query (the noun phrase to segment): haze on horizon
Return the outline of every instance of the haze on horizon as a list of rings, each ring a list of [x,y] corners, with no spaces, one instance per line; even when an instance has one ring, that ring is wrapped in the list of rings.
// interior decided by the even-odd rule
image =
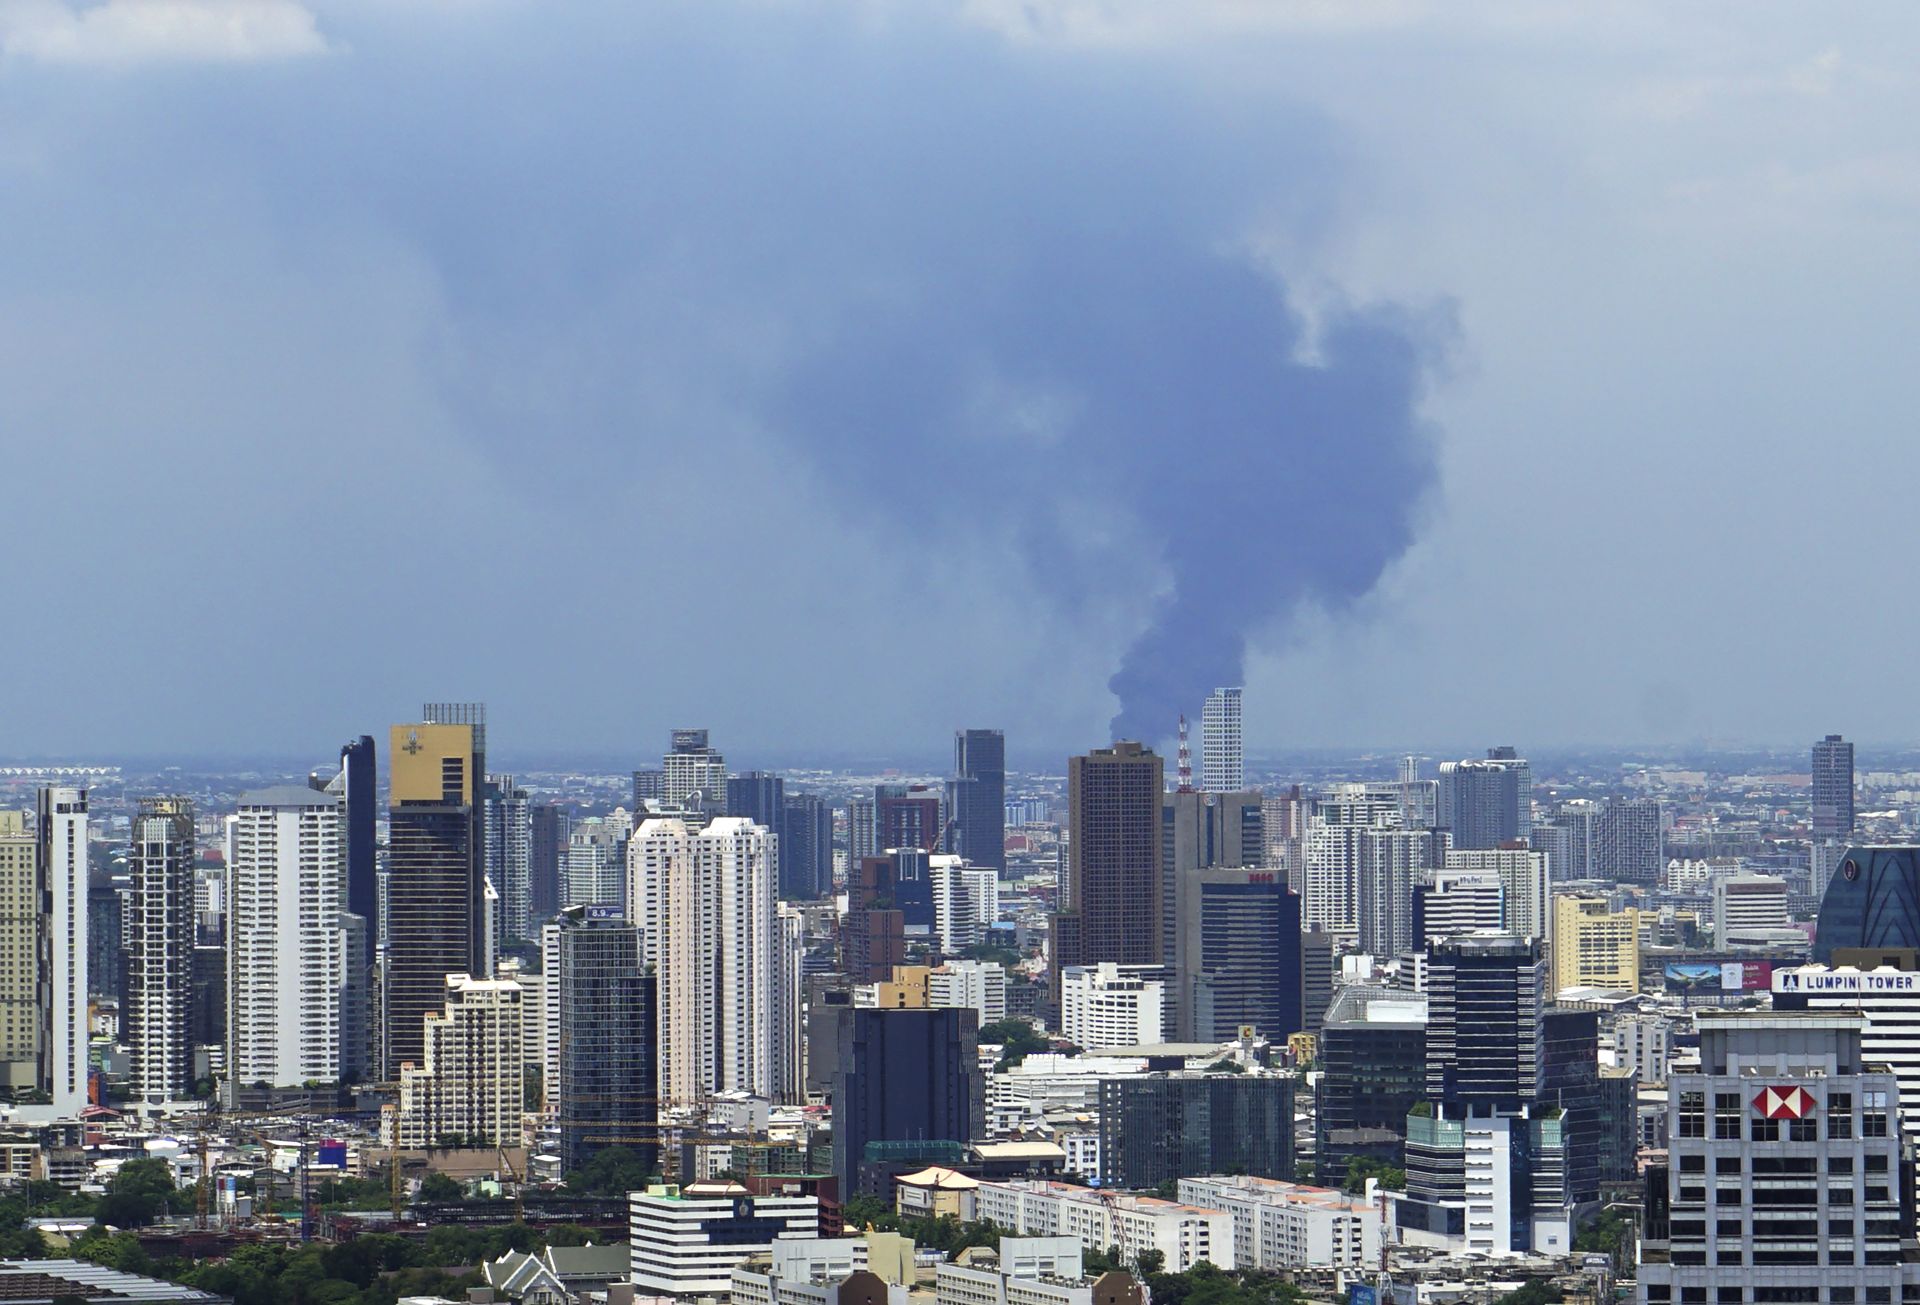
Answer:
[[[1567,745],[1920,738],[1905,656],[1920,630],[1899,533],[1920,468],[1911,341],[1920,337],[1920,114],[1912,79],[1920,15],[1903,5],[1701,7],[1115,0],[729,0],[651,5],[257,0],[0,1],[0,431],[13,493],[0,535],[15,572],[3,754],[270,755],[382,730],[429,699],[484,699],[507,752],[649,755],[673,724],[707,724],[730,754],[932,754],[958,725],[1003,727],[1016,754],[1162,730],[1215,681],[1245,679],[1248,752],[1408,739]]]

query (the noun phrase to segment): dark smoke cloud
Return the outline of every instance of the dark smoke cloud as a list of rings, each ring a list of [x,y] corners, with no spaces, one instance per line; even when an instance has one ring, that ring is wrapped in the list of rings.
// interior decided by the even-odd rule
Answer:
[[[1307,328],[1280,283],[1245,251],[1264,225],[1309,251],[1337,219],[1344,186],[1334,131],[1282,101],[1198,93],[1176,64],[1114,51],[1061,52],[1006,43],[933,5],[806,7],[720,1],[702,4],[341,8],[327,13],[339,54],[270,70],[112,84],[113,127],[67,152],[158,213],[212,196],[282,249],[372,248],[424,269],[438,315],[423,352],[430,381],[462,435],[490,451],[509,486],[607,556],[607,523],[666,515],[671,494],[723,497],[725,460],[765,453],[794,465],[794,495],[816,497],[894,554],[938,559],[912,641],[968,638],[969,614],[937,590],[976,558],[1020,558],[1019,591],[1041,595],[1056,626],[1126,609],[1147,621],[1112,677],[1118,733],[1159,737],[1214,684],[1240,682],[1248,641],[1310,601],[1336,608],[1365,593],[1412,539],[1414,507],[1434,478],[1433,450],[1415,410],[1440,331],[1393,308],[1333,309]],[[648,585],[727,582],[690,564],[692,545]],[[859,586],[859,571],[815,581]]]

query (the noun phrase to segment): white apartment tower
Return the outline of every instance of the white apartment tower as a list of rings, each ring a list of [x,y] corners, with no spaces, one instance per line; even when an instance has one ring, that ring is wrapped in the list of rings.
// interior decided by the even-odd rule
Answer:
[[[1135,1046],[1160,1043],[1163,1039],[1164,983],[1155,976],[1161,967],[1120,965],[1104,961],[1094,965],[1066,967],[1062,972],[1061,987],[1062,1035],[1073,1044],[1083,1048]]]
[[[77,1119],[87,1100],[89,1061],[87,792],[81,788],[59,786],[40,789],[37,808],[38,854],[43,926],[38,945],[42,984],[40,1040],[40,1085],[49,1092],[49,1111],[52,1118]]]
[[[784,1022],[773,1007],[792,999],[777,970],[780,935],[774,867],[774,834],[741,817],[720,817],[696,832],[678,818],[647,819],[629,841],[628,917],[643,930],[645,960],[658,970],[659,1093],[662,1105],[693,1105],[715,1091],[743,1091],[772,1098],[782,1075],[775,1062]]]
[[[1242,687],[1217,687],[1204,702],[1202,716],[1202,789],[1214,793],[1234,793],[1244,790],[1244,759],[1242,733]]]
[[[227,824],[227,861],[230,898],[227,913],[227,1061],[230,1086],[263,1083],[276,1088],[340,1081],[341,1067],[342,914],[344,910],[344,811],[339,797],[310,788],[285,786],[244,793]]]
[[[1450,871],[1491,874],[1500,880],[1503,893],[1503,931],[1522,937],[1546,938],[1550,931],[1550,861],[1548,853],[1520,848],[1448,849],[1443,860]]]
[[[192,1085],[191,1023],[195,837],[192,801],[183,797],[142,798],[132,820],[129,864],[132,886],[127,903],[127,1008],[123,1013],[123,1030],[131,1051],[131,1094],[137,1102],[156,1105],[186,1097]]]
[[[929,875],[935,915],[935,928],[941,951],[948,956],[957,955],[986,940],[987,932],[998,918],[998,873],[992,866],[975,866],[959,856],[935,854],[929,860]]]
[[[429,1012],[424,1018],[424,1066],[402,1065],[395,1133],[397,1145],[409,1148],[431,1147],[453,1138],[490,1147],[522,1144],[524,989],[514,979],[482,980],[463,974],[448,975],[445,1012]]]

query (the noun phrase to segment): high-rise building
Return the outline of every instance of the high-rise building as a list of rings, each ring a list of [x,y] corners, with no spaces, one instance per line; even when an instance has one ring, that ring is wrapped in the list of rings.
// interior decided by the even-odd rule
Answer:
[[[1831,734],[1813,745],[1811,771],[1812,834],[1815,840],[1835,839],[1843,840],[1851,838],[1855,825],[1854,745],[1837,734]]]
[[[1310,1033],[1319,1032],[1334,995],[1334,938],[1328,931],[1317,926],[1303,928],[1301,935],[1303,1030]]]
[[[663,756],[661,800],[667,810],[679,812],[702,806],[723,807],[726,797],[727,776],[724,756],[710,745],[708,730],[683,728],[671,731],[669,751]]]
[[[1492,875],[1500,881],[1503,897],[1503,917],[1500,929],[1521,937],[1546,938],[1551,925],[1549,911],[1551,858],[1549,854],[1522,847],[1506,847],[1494,849],[1448,850],[1444,858],[1447,870]]]
[[[1601,1128],[1596,1016],[1592,1011],[1551,1009],[1545,1005],[1546,968],[1538,941],[1481,933],[1442,941],[1429,954],[1425,1098],[1407,1118],[1407,1195],[1398,1208],[1402,1237],[1405,1242],[1497,1256],[1528,1251],[1562,1255],[1571,1249],[1572,1211],[1597,1197],[1600,1177]]]
[[[1242,689],[1238,687],[1215,688],[1205,701],[1202,713],[1202,786],[1206,791],[1218,793],[1235,792],[1245,788],[1242,724]]]
[[[1920,1136],[1920,957],[1911,952],[1879,955],[1843,951],[1837,964],[1775,968],[1771,982],[1774,1009],[1858,1012],[1867,1020],[1860,1040],[1866,1062],[1888,1067],[1899,1081],[1900,1114],[1910,1134]]]
[[[1158,1073],[1103,1077],[1100,1083],[1100,1174],[1104,1187],[1136,1190],[1150,1189],[1187,1175],[1240,1174],[1279,1179],[1293,1177],[1295,1162],[1294,1129],[1294,1082],[1291,1078],[1223,1073]]]
[[[1490,748],[1486,759],[1442,763],[1439,769],[1438,805],[1441,827],[1452,832],[1452,846],[1462,849],[1494,848],[1530,837],[1532,789],[1529,764],[1510,747]]]
[[[784,800],[780,827],[779,854],[779,894],[782,900],[804,902],[821,900],[833,894],[833,810],[826,800],[814,794],[788,794]]]
[[[1552,879],[1557,882],[1598,878],[1600,805],[1588,799],[1572,799],[1561,804],[1550,822],[1535,828],[1530,844],[1549,856],[1549,869]]]
[[[512,775],[492,777],[483,803],[485,864],[485,874],[499,892],[501,905],[498,927],[501,937],[522,942],[532,937],[532,883],[533,805],[526,790],[517,786]]]
[[[1635,1300],[1660,1305],[1693,1301],[1903,1301],[1920,1295],[1920,1260],[1913,1237],[1912,1165],[1894,1109],[1898,1088],[1894,1075],[1862,1055],[1863,1020],[1856,1012],[1699,1012],[1700,1060],[1697,1069],[1671,1074],[1668,1086],[1668,1164],[1649,1168]]]
[[[1450,869],[1435,872],[1431,884],[1417,885],[1414,890],[1415,944],[1417,949],[1424,950],[1439,940],[1467,933],[1502,930],[1504,917],[1503,888],[1499,877],[1482,871]]]
[[[633,770],[632,775],[632,794],[633,808],[637,814],[649,810],[651,806],[664,802],[665,784],[664,770],[658,768]]]
[[[51,1118],[76,1119],[87,1101],[90,1032],[89,1021],[88,919],[89,889],[87,841],[88,799],[85,789],[57,786],[39,789],[36,810],[41,911],[37,953],[42,985],[39,1039],[40,1086],[47,1094]]]
[[[874,797],[867,794],[855,794],[849,797],[848,814],[848,865],[850,874],[863,858],[878,855],[881,850],[878,840]]]
[[[1920,845],[1865,845],[1850,847],[1840,861],[1839,869],[1827,886],[1816,917],[1814,959],[1822,964],[1833,963],[1836,949],[1920,950]]]
[[[1593,877],[1620,883],[1657,884],[1665,864],[1663,845],[1663,816],[1661,802],[1655,798],[1609,799],[1600,811],[1595,830]]]
[[[566,810],[554,804],[535,804],[529,810],[529,928],[534,934],[561,909],[561,899],[565,889],[563,870],[571,835],[571,825]]]
[[[1164,986],[1158,966],[1121,966],[1109,961],[1090,965],[1066,967],[1061,976],[1061,1032],[1069,1042],[1081,1047],[1121,1047],[1156,1044],[1164,1040],[1163,1013],[1165,1006]]]
[[[770,772],[756,770],[727,778],[725,782],[726,814],[746,819],[777,834],[781,831],[785,797],[785,783],[783,777]]]
[[[345,910],[359,916],[368,923],[362,942],[364,955],[357,963],[363,971],[373,964],[379,939],[374,934],[379,915],[376,847],[377,803],[376,743],[371,735],[363,735],[341,747],[340,756],[339,789],[344,805],[345,835]]]
[[[843,1199],[857,1193],[879,1194],[890,1190],[888,1159],[933,1143],[946,1143],[957,1150],[984,1133],[983,1087],[978,1059],[977,1014],[969,1008],[937,1009],[846,1009],[839,1019],[832,1093],[832,1124],[836,1170]]]
[[[1181,931],[1174,974],[1177,987],[1174,1037],[1179,1041],[1226,1042],[1250,1025],[1276,1046],[1303,1026],[1300,902],[1273,870],[1254,868],[1210,868],[1194,871],[1182,880],[1178,914]]]
[[[1788,887],[1784,879],[1763,875],[1728,875],[1715,880],[1713,890],[1713,917],[1715,947],[1726,947],[1740,935],[1760,934],[1789,927]]]
[[[1640,937],[1642,912],[1632,906],[1613,912],[1606,897],[1565,894],[1554,897],[1554,923],[1552,943],[1553,988],[1556,993],[1573,987],[1591,987],[1631,993],[1639,992]]]
[[[898,906],[894,891],[894,859],[872,856],[859,859],[850,871],[848,887],[849,908],[840,926],[840,966],[850,982],[858,984],[884,981],[905,958],[904,912]]]
[[[1002,731],[989,729],[966,729],[955,732],[955,767],[947,789],[948,825],[947,851],[1003,873],[1005,869],[1005,745]]]
[[[443,1008],[423,1016],[422,1063],[406,1065],[400,1076],[395,1135],[401,1147],[416,1148],[451,1145],[476,1145],[490,1148],[520,1145],[524,1104],[524,989],[512,979],[482,980],[458,972],[443,977]]]
[[[774,997],[783,990],[776,973],[778,930],[771,833],[742,818],[720,817],[696,832],[678,818],[647,819],[630,839],[628,916],[643,932],[648,960],[658,974],[659,1095],[664,1105],[694,1104],[714,1092],[738,1090],[772,1098],[782,1071],[776,1064],[779,1020]]]
[[[232,1090],[263,1084],[270,1088],[295,1088],[308,1083],[337,1083],[342,1077],[343,906],[350,837],[348,816],[336,795],[288,785],[244,793],[226,824],[229,897],[225,958],[227,1082]]]
[[[1446,836],[1431,830],[1386,828],[1361,830],[1358,836],[1357,941],[1359,951],[1386,958],[1414,950],[1419,946],[1414,925],[1413,889],[1442,866],[1446,850]]]
[[[0,1071],[5,1073],[4,1087],[13,1095],[33,1093],[39,1078],[40,999],[39,949],[40,909],[39,839],[31,812],[0,811]]]
[[[617,907],[589,906],[568,908],[558,929],[557,974],[559,1023],[556,1036],[558,1081],[553,1087],[565,1171],[574,1172],[604,1148],[618,1146],[637,1152],[650,1172],[657,1164],[656,976],[646,966],[640,929],[626,922]]]
[[[573,823],[566,852],[562,899],[563,908],[599,905],[621,905],[626,897],[626,872],[627,846],[631,831],[621,812],[612,817],[587,817]]]
[[[1371,832],[1405,829],[1397,785],[1335,784],[1314,799],[1305,834],[1302,873],[1292,879],[1301,893],[1303,917],[1309,924],[1335,933],[1354,934],[1359,924],[1359,887],[1364,863],[1363,838]]]
[[[988,931],[999,917],[999,874],[991,867],[973,865],[960,856],[934,855],[928,858],[928,875],[934,911],[934,934],[942,955],[956,956],[986,941]]]
[[[1163,872],[1162,811],[1163,773],[1161,758],[1135,741],[1125,741],[1068,760],[1069,840],[1063,902],[1053,919],[1053,970],[1057,994],[1059,975],[1065,967],[1109,961],[1130,965],[1164,963],[1162,876]]]
[[[1169,966],[1180,965],[1179,947],[1182,934],[1179,911],[1183,881],[1204,868],[1268,867],[1264,829],[1265,803],[1258,792],[1212,793],[1186,788],[1164,795],[1162,827],[1162,915],[1163,953]]]
[[[764,1256],[780,1241],[818,1238],[820,1229],[819,1199],[815,1196],[787,1194],[755,1195],[739,1184],[716,1180],[679,1187],[660,1187],[629,1193],[629,1267],[626,1275],[643,1299],[717,1299],[730,1297],[733,1271],[756,1255]]]
[[[132,882],[128,951],[128,1007],[123,1013],[123,1031],[131,1052],[131,1094],[141,1103],[156,1105],[186,1097],[192,1085],[191,999],[194,935],[193,868],[195,857],[195,829],[192,802],[184,797],[142,798],[134,813],[128,865]]]
[[[1425,1093],[1427,997],[1403,991],[1349,985],[1341,990],[1318,1033],[1317,1055],[1322,1070],[1317,1084],[1316,1147],[1320,1176],[1330,1186],[1339,1184],[1356,1156],[1403,1168],[1405,1119]]]
[[[929,853],[938,850],[944,842],[942,799],[939,791],[927,785],[889,783],[876,786],[874,808],[877,852],[910,849]]]
[[[484,776],[484,724],[437,722],[393,726],[389,747],[388,934],[384,973],[386,1075],[397,1081],[401,1064],[423,1065],[425,1017],[444,1010],[449,975],[485,975],[484,858],[480,784]],[[478,715],[478,710],[441,712],[446,715]]]

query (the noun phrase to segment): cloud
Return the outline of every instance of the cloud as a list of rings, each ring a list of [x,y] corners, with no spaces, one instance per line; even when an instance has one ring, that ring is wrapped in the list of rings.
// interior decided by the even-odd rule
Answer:
[[[321,54],[330,48],[313,13],[294,0],[107,0],[93,4],[72,4],[59,0],[0,0],[0,54],[56,64],[120,67],[165,62],[245,63]]]

